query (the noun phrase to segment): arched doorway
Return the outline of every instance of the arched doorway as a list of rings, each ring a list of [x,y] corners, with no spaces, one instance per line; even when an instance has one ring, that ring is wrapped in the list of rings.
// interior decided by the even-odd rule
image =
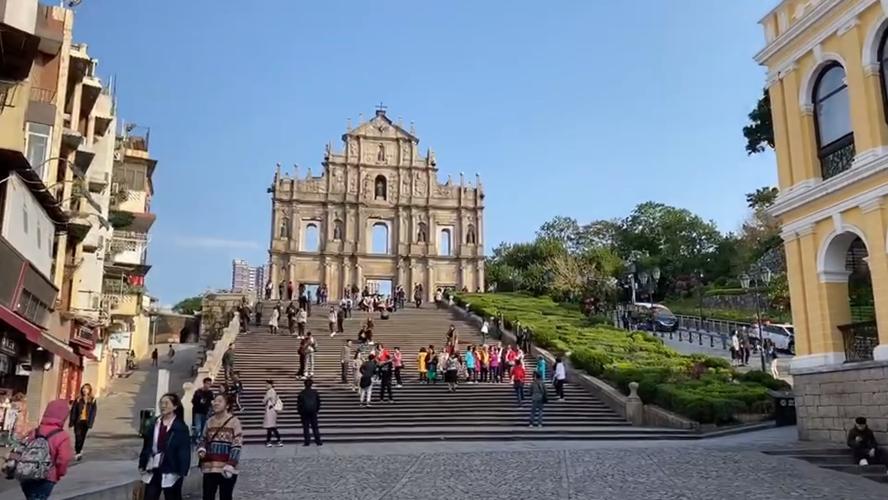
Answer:
[[[858,232],[855,230],[842,232],[826,240],[821,259],[820,280],[823,288],[822,307],[828,319],[826,335],[837,337],[824,339],[829,343],[843,348],[846,362],[864,361],[873,359],[873,350],[878,344],[878,335],[876,325],[872,282],[868,262],[869,254],[866,243]]]

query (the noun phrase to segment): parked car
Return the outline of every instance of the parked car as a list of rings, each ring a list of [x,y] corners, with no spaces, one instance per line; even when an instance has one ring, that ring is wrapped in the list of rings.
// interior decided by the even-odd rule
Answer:
[[[634,303],[635,314],[641,319],[638,324],[638,328],[656,332],[675,332],[679,326],[678,318],[665,306],[660,304],[644,303]]]
[[[775,349],[792,353],[794,354],[795,350],[794,333],[794,329],[793,325],[785,324],[766,324],[761,326],[762,339],[769,339],[773,342]]]

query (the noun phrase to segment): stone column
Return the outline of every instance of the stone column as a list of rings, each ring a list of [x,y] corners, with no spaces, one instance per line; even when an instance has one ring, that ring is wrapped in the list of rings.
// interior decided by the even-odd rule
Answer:
[[[785,189],[793,186],[793,175],[790,157],[790,151],[787,124],[785,95],[782,81],[778,80],[769,88],[769,93],[772,105],[773,129],[775,144],[775,152],[777,160],[778,170],[778,184],[781,189]]]
[[[426,301],[432,301],[435,293],[435,289],[434,284],[435,284],[434,267],[433,263],[429,260],[427,264],[426,275],[426,279],[427,283],[426,290]]]
[[[278,260],[273,253],[270,260],[270,278],[272,285],[272,293],[271,298],[281,298],[277,297],[278,293],[279,273],[279,269],[280,265]]]
[[[855,150],[859,153],[881,145],[877,140],[877,129],[873,125],[879,126],[873,121],[883,119],[877,110],[882,110],[881,99],[875,103],[869,102],[867,94],[863,68],[861,47],[863,42],[859,24],[856,24],[839,37],[843,48],[842,52],[846,65],[845,69],[847,81],[852,130],[854,131]],[[854,92],[849,89],[859,90]]]

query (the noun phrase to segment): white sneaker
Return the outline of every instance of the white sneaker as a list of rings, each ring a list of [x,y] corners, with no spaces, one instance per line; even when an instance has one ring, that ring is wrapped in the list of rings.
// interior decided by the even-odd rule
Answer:
[[[271,443],[267,443],[266,446],[267,448],[271,448],[272,446],[272,444]]]
[[[337,332],[332,332],[330,335],[330,337],[335,337],[336,333]]]
[[[398,388],[402,388],[402,386],[403,385],[399,384],[395,386]]]
[[[868,460],[864,458],[859,461],[859,465],[861,466],[865,466],[869,465],[869,464]]]
[[[282,441],[278,441],[277,446],[278,448],[279,446],[279,448],[284,446],[284,443]]]

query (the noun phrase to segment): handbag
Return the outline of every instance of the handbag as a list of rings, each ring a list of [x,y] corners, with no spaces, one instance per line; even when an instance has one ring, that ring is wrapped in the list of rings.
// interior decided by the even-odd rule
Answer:
[[[279,413],[283,411],[284,407],[283,402],[280,397],[276,397],[276,399],[272,407],[274,411]]]
[[[229,422],[234,418],[234,415],[230,415],[228,419],[226,419],[222,425],[218,428],[216,430],[210,437],[207,441],[208,446],[218,435],[221,430],[226,427]],[[206,457],[202,457],[198,461],[200,466],[206,461]]]

